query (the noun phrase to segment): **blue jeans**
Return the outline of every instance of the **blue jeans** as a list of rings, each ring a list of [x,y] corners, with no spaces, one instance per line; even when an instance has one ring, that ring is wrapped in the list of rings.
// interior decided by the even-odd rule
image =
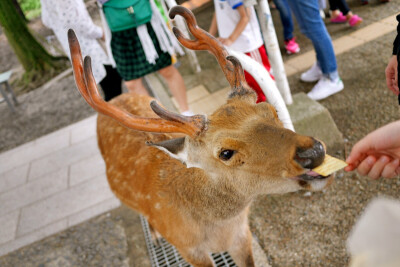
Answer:
[[[284,40],[289,40],[293,38],[293,32],[294,28],[293,23],[292,16],[289,4],[288,4],[287,0],[273,0],[280,14],[280,17],[283,27]]]
[[[329,34],[321,17],[320,17],[318,0],[288,0],[291,9],[294,14],[299,25],[301,32],[307,36],[312,41],[316,54],[317,62],[325,76],[333,80],[338,78],[337,65],[332,42]]]

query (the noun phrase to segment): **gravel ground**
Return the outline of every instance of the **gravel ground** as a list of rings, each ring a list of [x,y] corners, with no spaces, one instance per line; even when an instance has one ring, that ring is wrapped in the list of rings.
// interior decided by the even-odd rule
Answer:
[[[349,259],[345,245],[349,232],[363,209],[372,198],[383,195],[399,198],[400,179],[372,181],[353,173],[339,172],[335,183],[324,192],[307,195],[303,192],[277,196],[261,196],[253,205],[251,216],[251,226],[268,256],[272,266],[347,266]],[[374,129],[399,118],[399,109],[396,97],[389,92],[385,85],[384,70],[391,52],[391,47],[394,37],[392,33],[338,56],[339,71],[345,85],[345,90],[340,93],[320,102],[328,109],[346,141],[346,148],[336,156],[343,158],[355,142]],[[0,104],[0,151],[4,151],[84,118],[94,113],[81,98],[75,89],[73,79],[69,76],[53,87],[46,89],[39,89],[18,98],[22,103],[17,114],[11,114],[5,104]],[[369,6],[361,6],[358,0],[349,0],[350,8],[364,19],[363,27],[373,22],[391,15],[399,11],[398,5],[400,1],[396,0],[384,5],[371,0]],[[288,77],[292,93],[307,92],[312,88],[312,84],[299,83],[299,74]],[[327,25],[333,40],[354,30],[345,25]],[[207,8],[197,15],[200,26],[207,29],[212,8]],[[311,43],[299,33],[296,26],[296,35],[303,51],[312,50]],[[198,53],[204,70],[212,73],[209,69],[211,57],[203,53]],[[277,11],[273,9],[272,13],[280,41],[281,28]],[[186,59],[182,59],[181,73],[186,77],[193,75],[188,71]],[[68,229],[54,238],[65,235],[65,242],[74,236]],[[0,48],[3,53],[1,44],[4,41],[0,35]],[[87,261],[86,265],[96,265],[91,261]],[[110,216],[113,222],[118,216]],[[77,227],[87,227],[85,223]],[[283,54],[284,60],[290,57]],[[98,242],[94,236],[92,242]],[[40,246],[40,242],[31,246]]]
[[[72,227],[61,233],[47,238],[41,241],[12,253],[7,257],[0,258],[0,266],[22,266],[26,267],[41,266],[61,267],[88,266],[89,261],[91,266],[110,266],[129,267],[129,260],[126,256],[128,245],[126,241],[125,230],[120,216],[112,216],[108,213],[91,220],[90,223],[83,224],[77,227]]]

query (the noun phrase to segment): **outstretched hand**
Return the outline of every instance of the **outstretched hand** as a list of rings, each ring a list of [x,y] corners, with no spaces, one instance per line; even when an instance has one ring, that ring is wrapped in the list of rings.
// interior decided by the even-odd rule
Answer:
[[[378,179],[379,177],[392,178],[400,174],[400,120],[382,127],[372,132],[355,144],[346,162],[350,165],[345,168],[345,171],[351,171],[356,169],[359,174],[368,176],[373,179]]]

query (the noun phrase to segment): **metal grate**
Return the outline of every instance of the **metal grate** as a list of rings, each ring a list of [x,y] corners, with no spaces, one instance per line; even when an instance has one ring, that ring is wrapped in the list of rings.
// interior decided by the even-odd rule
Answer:
[[[146,219],[141,215],[140,217],[142,225],[145,236],[146,245],[149,253],[152,267],[191,267],[191,265],[184,260],[174,246],[169,243],[163,238],[160,241],[160,246],[155,246],[151,239],[151,235],[149,225]],[[212,254],[212,257],[216,266],[219,267],[237,267],[230,255],[226,252],[222,253]]]

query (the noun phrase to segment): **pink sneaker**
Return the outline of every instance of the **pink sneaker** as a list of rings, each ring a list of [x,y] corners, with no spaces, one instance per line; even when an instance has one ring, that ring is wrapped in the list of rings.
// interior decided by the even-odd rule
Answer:
[[[363,21],[362,18],[357,15],[353,15],[350,19],[349,21],[349,25],[352,27],[354,27],[358,25]]]
[[[285,41],[285,48],[288,54],[294,54],[299,52],[300,51],[300,47],[299,46],[297,42],[296,44],[295,37],[293,37],[293,38],[287,41]]]
[[[340,15],[338,15],[335,17],[330,19],[330,22],[333,23],[343,23],[347,22],[347,20],[346,15],[345,17],[341,11],[339,14]]]

